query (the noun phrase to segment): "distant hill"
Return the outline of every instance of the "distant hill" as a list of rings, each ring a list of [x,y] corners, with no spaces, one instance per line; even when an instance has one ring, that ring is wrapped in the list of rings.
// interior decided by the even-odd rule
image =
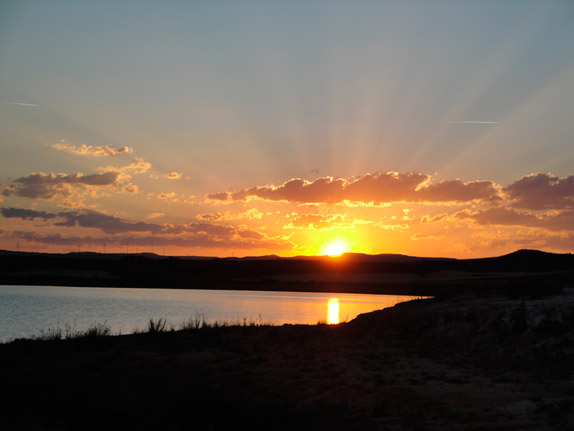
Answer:
[[[521,250],[502,256],[477,259],[459,259],[411,256],[396,254],[371,255],[358,253],[347,253],[338,257],[322,256],[300,256],[283,258],[274,255],[237,258],[193,257],[169,257],[149,253],[127,254],[74,253],[64,254],[52,254],[0,251],[0,285],[33,285],[207,289],[215,289],[379,293],[426,295],[453,294],[470,291],[481,293],[513,290],[519,293],[525,289],[553,289],[557,286],[574,287],[574,256],[570,254],[559,254],[533,250]]]

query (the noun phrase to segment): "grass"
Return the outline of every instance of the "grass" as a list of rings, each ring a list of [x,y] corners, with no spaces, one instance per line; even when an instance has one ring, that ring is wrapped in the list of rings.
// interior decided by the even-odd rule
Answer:
[[[147,332],[151,334],[163,332],[167,332],[167,321],[165,318],[161,318],[156,321],[155,322],[153,318],[151,318],[148,323]]]
[[[245,317],[232,320],[215,321],[211,323],[207,322],[203,314],[196,314],[194,317],[184,321],[180,329],[183,330],[195,330],[212,328],[231,327],[252,327],[275,326],[275,324],[269,321],[262,321],[260,314],[258,318],[249,318]]]
[[[167,332],[182,331],[191,331],[214,328],[239,327],[263,327],[276,326],[270,321],[264,322],[259,315],[258,319],[245,317],[234,320],[228,320],[208,322],[203,314],[198,314],[186,320],[178,327],[168,324],[167,318],[160,318],[157,320],[150,318],[145,329],[146,330],[134,329],[133,334],[142,333],[155,334]],[[84,330],[75,330],[70,324],[66,324],[64,328],[58,327],[41,330],[39,334],[32,337],[33,340],[48,341],[56,341],[70,339],[89,338],[93,338],[113,335],[110,326],[105,322],[103,323],[95,323]]]
[[[66,324],[63,330],[59,326],[55,328],[50,328],[46,330],[41,330],[39,335],[32,337],[34,340],[49,341],[55,341],[67,339],[92,338],[111,335],[111,327],[105,322],[103,323],[95,323],[85,330],[75,330],[70,324]]]

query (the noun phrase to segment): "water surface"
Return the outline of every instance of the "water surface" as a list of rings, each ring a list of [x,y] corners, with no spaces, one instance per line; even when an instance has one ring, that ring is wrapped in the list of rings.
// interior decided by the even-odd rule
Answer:
[[[31,337],[51,329],[81,331],[99,323],[110,326],[113,334],[125,334],[146,328],[150,319],[166,318],[170,326],[179,327],[189,318],[204,317],[207,322],[222,321],[233,322],[254,321],[277,324],[315,324],[319,321],[333,323],[351,320],[359,314],[388,307],[413,298],[409,296],[296,292],[154,289],[124,288],[54,287],[48,286],[0,286],[0,342],[5,342],[16,338]]]

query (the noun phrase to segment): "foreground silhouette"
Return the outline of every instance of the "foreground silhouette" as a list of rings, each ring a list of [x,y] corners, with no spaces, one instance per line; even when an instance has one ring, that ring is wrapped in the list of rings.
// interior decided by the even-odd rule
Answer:
[[[0,375],[2,384],[3,424],[7,429],[103,429],[118,428],[147,430],[310,429],[350,430],[389,429],[571,429],[574,425],[573,361],[571,352],[574,347],[574,292],[566,287],[561,294],[539,298],[498,297],[418,300],[360,316],[349,323],[339,325],[295,326],[255,326],[208,328],[168,332],[156,322],[146,333],[122,336],[100,336],[96,333],[69,340],[21,340],[0,346]]]

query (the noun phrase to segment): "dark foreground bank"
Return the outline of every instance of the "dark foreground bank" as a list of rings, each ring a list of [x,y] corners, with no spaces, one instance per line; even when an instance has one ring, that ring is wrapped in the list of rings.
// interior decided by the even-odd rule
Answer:
[[[4,430],[53,429],[227,430],[312,429],[348,430],[465,429],[572,429],[574,425],[574,293],[566,289],[562,295],[535,299],[485,298],[415,301],[364,315],[350,322],[336,326],[233,327],[193,329],[176,332],[157,331],[125,336],[85,336],[77,339],[54,341],[21,340],[0,346],[0,377]]]

